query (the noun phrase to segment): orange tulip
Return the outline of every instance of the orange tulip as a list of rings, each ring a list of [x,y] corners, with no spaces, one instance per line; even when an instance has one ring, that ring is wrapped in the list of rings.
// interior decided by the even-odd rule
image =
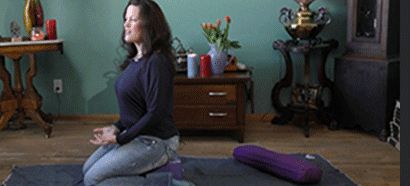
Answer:
[[[212,29],[212,24],[208,22],[207,24],[206,22],[206,29]]]
[[[217,19],[216,21],[216,25],[218,28],[221,24],[221,19]]]
[[[230,24],[231,20],[230,16],[225,16],[225,19],[228,24],[229,22]]]
[[[200,24],[204,32],[205,33],[203,33],[207,40],[209,44],[213,44],[217,47],[219,51],[226,51],[231,48],[240,48],[239,41],[233,41],[228,38],[231,19],[230,16],[225,16],[226,25],[225,28],[221,28],[222,20],[217,18],[215,23],[208,22]]]

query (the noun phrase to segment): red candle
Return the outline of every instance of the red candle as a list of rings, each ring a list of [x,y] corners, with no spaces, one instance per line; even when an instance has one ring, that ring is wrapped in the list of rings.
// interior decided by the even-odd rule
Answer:
[[[200,58],[200,77],[210,77],[212,73],[211,68],[211,57],[208,55],[201,55]]]
[[[53,40],[57,39],[56,26],[56,20],[54,19],[50,19],[46,21],[46,29],[48,37],[48,40]]]

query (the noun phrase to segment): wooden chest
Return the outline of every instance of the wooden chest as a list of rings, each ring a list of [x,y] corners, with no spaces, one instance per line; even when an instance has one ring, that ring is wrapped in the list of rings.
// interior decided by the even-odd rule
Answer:
[[[245,111],[246,93],[246,84],[251,80],[249,73],[243,72],[245,73],[226,73],[222,76],[205,78],[188,78],[183,74],[176,75],[174,85],[174,118],[178,129],[183,130],[187,129],[191,130],[226,130],[236,132],[239,142],[243,142],[244,136]]]

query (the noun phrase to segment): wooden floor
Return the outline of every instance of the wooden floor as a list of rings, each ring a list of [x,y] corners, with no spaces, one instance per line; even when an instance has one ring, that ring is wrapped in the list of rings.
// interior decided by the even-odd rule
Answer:
[[[278,152],[295,153],[293,152],[316,153],[328,159],[333,165],[344,172],[357,183],[366,186],[387,186],[400,185],[400,152],[388,144],[380,141],[376,137],[362,132],[343,130],[331,131],[322,125],[312,124],[311,138],[304,138],[301,128],[294,125],[280,126],[257,122],[249,122],[246,126],[245,143],[256,144]],[[97,123],[61,122],[55,124],[51,139],[44,139],[42,131],[37,126],[30,124],[27,129],[15,131],[7,130],[0,131],[0,181],[5,179],[14,165],[54,164],[59,163],[81,163],[97,148],[88,143],[93,128],[105,125],[104,123]],[[179,154],[186,155],[222,157],[231,156],[232,149],[241,144],[229,137],[202,137],[182,136],[183,142],[180,147]]]

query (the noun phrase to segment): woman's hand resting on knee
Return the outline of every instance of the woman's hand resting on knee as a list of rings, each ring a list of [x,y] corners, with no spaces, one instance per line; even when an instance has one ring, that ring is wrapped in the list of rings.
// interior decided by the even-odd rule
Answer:
[[[90,139],[90,143],[96,145],[114,144],[117,143],[116,138],[116,134],[118,133],[118,129],[113,126],[106,126],[108,127],[99,128],[95,128],[93,131],[94,135],[94,139]]]

